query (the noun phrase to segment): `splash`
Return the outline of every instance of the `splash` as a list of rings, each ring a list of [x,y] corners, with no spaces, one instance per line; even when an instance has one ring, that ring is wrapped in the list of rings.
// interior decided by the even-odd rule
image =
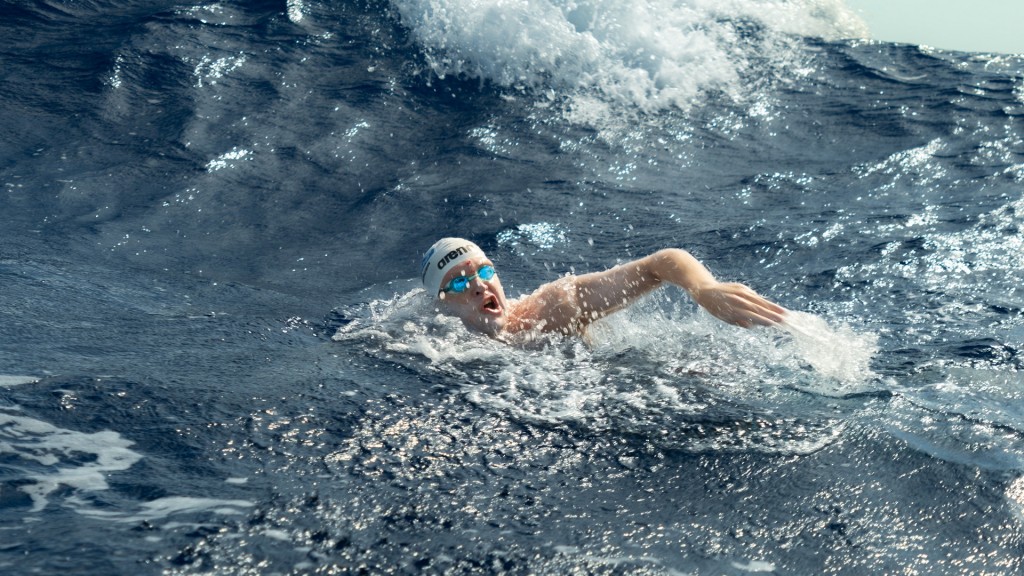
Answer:
[[[549,94],[573,99],[578,114],[592,114],[599,103],[623,104],[648,112],[672,108],[688,109],[702,92],[718,91],[738,97],[742,90],[743,76],[758,66],[790,67],[793,48],[788,38],[808,36],[830,39],[866,36],[865,24],[839,0],[738,0],[730,1],[692,0],[549,0],[536,2],[524,0],[392,0],[401,20],[422,48],[428,64],[438,77],[459,76],[485,80],[510,89],[541,89]]]
[[[674,303],[669,296],[648,298],[591,326],[586,338],[552,337],[520,348],[467,332],[458,320],[437,314],[418,289],[345,312],[347,320],[333,339],[364,348],[368,354],[417,372],[436,375],[474,405],[535,425],[580,427],[595,432],[629,433],[648,437],[656,444],[695,450],[748,450],[791,454],[812,452],[833,441],[843,429],[841,421],[809,419],[804,409],[787,415],[794,389],[832,395],[846,394],[873,374],[867,366],[874,351],[873,341],[846,328],[833,329],[816,317],[796,314],[786,328],[795,334],[791,338],[777,330],[745,330],[727,325],[685,303]],[[834,351],[842,348],[846,356],[839,357]]]
[[[870,369],[870,362],[877,352],[877,336],[873,334],[859,334],[846,325],[831,327],[824,319],[811,314],[799,312],[790,312],[781,327],[792,336],[795,349],[798,355],[814,368],[816,372],[834,382],[825,384],[818,392],[833,392],[847,393],[859,391],[859,387],[878,376]]]

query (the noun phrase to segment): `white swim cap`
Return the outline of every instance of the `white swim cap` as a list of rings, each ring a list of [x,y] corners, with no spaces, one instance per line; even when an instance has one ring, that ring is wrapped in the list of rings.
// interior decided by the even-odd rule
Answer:
[[[475,256],[485,256],[484,252],[473,242],[460,238],[449,238],[441,238],[431,246],[425,254],[421,263],[421,279],[425,288],[430,295],[436,298],[441,290],[441,283],[447,271],[456,265]]]

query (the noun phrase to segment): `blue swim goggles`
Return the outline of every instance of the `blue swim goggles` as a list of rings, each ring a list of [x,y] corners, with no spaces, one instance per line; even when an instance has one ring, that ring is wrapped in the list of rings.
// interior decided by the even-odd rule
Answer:
[[[495,268],[491,265],[485,265],[480,267],[474,275],[468,276],[459,276],[451,280],[442,290],[443,293],[451,292],[458,293],[462,293],[468,288],[471,281],[478,277],[485,281],[491,280],[495,275]]]

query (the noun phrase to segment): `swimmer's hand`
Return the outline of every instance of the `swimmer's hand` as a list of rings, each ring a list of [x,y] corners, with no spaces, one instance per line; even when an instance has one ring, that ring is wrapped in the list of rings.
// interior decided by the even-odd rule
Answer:
[[[764,298],[744,284],[716,282],[691,290],[692,297],[700,306],[722,321],[745,328],[757,326],[774,326],[781,323],[787,313],[786,309]]]

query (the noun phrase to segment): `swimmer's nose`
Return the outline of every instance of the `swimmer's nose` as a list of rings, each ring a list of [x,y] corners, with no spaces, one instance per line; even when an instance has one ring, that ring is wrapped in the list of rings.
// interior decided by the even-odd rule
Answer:
[[[478,276],[478,277],[474,278],[471,282],[476,294],[480,294],[487,287],[484,280]]]

